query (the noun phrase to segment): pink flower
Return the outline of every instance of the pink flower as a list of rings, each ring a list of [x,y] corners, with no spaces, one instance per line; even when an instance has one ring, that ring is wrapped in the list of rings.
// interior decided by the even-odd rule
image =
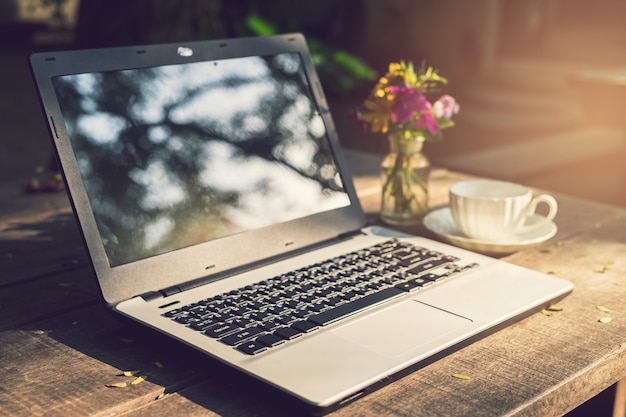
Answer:
[[[391,121],[395,123],[404,124],[410,121],[416,114],[420,113],[427,112],[431,105],[422,94],[420,90],[406,86],[390,86],[389,91],[396,96],[392,108]]]
[[[423,111],[417,120],[415,120],[414,125],[415,128],[419,128],[426,127],[432,135],[436,135],[439,131],[439,126],[433,114],[427,111]]]
[[[459,106],[455,99],[448,95],[443,95],[438,101],[433,104],[433,109],[438,118],[442,118],[451,119],[453,115],[459,112]]]

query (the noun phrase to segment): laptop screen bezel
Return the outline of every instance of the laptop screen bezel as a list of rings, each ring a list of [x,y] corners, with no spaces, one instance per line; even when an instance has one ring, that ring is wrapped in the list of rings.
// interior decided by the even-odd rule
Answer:
[[[250,265],[285,255],[357,230],[365,226],[366,221],[355,191],[320,82],[315,71],[304,37],[299,33],[278,36],[124,47],[100,49],[37,53],[31,55],[30,62],[42,106],[66,184],[68,193],[106,305],[111,306],[131,297],[183,285],[189,281],[199,282]],[[306,217],[187,247],[114,267],[110,265],[64,123],[60,107],[52,83],[54,77],[72,74],[142,68],[219,59],[276,54],[282,52],[296,52],[300,55],[315,100],[325,125],[331,150],[335,156],[344,187],[350,199],[350,205]]]

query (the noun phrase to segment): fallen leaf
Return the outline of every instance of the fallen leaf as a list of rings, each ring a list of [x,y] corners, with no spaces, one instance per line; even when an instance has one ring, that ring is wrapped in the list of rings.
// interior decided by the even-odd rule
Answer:
[[[611,309],[601,306],[596,306],[596,310],[597,308],[598,310],[606,313],[610,313],[611,311]]]
[[[156,400],[159,400],[167,397],[170,396],[170,393],[164,393],[166,392],[159,394],[156,398]]]
[[[563,308],[559,306],[553,305],[552,305],[547,308],[548,311],[557,312],[563,311]]]
[[[603,317],[598,320],[601,323],[608,323],[612,321],[612,318],[610,317]]]
[[[552,316],[553,314],[549,311],[547,309],[543,309],[541,312],[543,315],[548,316]]]
[[[596,269],[595,268],[595,272],[600,273],[604,273],[608,271],[609,270],[613,269],[614,265],[614,262],[612,261],[608,261],[603,267]]]
[[[626,282],[617,282],[616,284],[617,286],[621,286],[626,287]]]
[[[147,379],[147,376],[141,375],[143,376],[139,376],[132,381],[131,384],[131,385],[135,385],[139,384]]]
[[[120,337],[120,341],[124,342],[125,343],[133,343],[134,341],[133,339],[127,338],[122,337],[121,339]]]
[[[456,373],[452,375],[455,378],[465,380],[469,380],[472,378],[469,376],[464,374]]]
[[[123,388],[127,386],[127,383],[125,382],[119,382],[117,383],[105,384],[106,387],[113,388]]]
[[[157,361],[156,363],[155,361],[155,366],[162,369],[164,368],[163,364],[161,362]]]
[[[129,371],[123,371],[122,375],[125,376],[129,377],[130,376],[134,376],[140,373],[142,371],[136,370],[133,370]]]

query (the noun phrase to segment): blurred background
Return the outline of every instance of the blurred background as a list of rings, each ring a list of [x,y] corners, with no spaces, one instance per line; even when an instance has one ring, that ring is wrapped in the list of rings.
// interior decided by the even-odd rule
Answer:
[[[22,180],[46,174],[53,166],[52,151],[28,69],[27,56],[33,51],[172,42],[302,31],[309,39],[343,145],[347,148],[380,153],[386,151],[385,139],[362,135],[353,113],[371,89],[377,76],[385,72],[389,61],[398,60],[426,61],[450,80],[446,90],[462,104],[456,127],[446,130],[443,142],[426,145],[426,153],[435,164],[452,169],[509,180],[613,204],[626,205],[626,118],[622,116],[626,93],[626,3],[621,0],[474,0],[470,2],[453,0],[318,0],[309,3],[286,0],[187,0],[183,3],[164,0],[0,0],[0,147],[0,180]]]

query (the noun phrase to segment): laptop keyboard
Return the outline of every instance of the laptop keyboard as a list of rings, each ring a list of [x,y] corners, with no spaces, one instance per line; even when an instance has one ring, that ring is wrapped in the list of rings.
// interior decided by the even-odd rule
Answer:
[[[213,297],[165,312],[163,316],[231,346],[244,354],[255,355],[384,302],[424,288],[474,267],[478,264],[461,265],[458,258],[403,242],[394,239],[360,250],[324,261]]]

